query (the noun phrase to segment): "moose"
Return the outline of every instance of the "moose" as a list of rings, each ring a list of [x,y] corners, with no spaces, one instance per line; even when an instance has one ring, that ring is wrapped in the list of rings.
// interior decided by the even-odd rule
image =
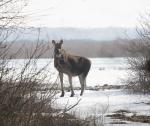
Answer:
[[[68,75],[69,83],[70,83],[71,93],[70,97],[73,97],[75,94],[73,88],[72,81],[72,77],[77,76],[79,77],[79,79],[81,86],[81,91],[80,96],[82,96],[85,88],[86,86],[86,78],[90,69],[91,65],[91,61],[87,58],[80,56],[73,55],[68,53],[62,48],[63,40],[61,40],[58,42],[57,42],[54,40],[52,40],[52,44],[54,45],[54,67],[58,70],[61,84],[61,96],[59,97],[63,97],[65,93],[64,91],[63,80],[63,74],[64,74]]]

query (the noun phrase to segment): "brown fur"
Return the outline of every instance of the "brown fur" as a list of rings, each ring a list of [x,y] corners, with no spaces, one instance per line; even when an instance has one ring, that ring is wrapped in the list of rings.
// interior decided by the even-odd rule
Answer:
[[[67,74],[68,75],[71,87],[72,89],[73,87],[72,84],[72,77],[75,76],[79,76],[79,78],[81,85],[81,94],[82,96],[86,83],[86,78],[91,66],[91,61],[88,59],[84,57],[72,55],[68,53],[63,49],[61,47],[63,42],[61,39],[60,43],[55,43],[54,39],[53,41],[52,41],[55,46],[54,53],[54,64],[55,68],[59,71],[60,75],[60,79],[62,79],[61,82],[62,89],[62,93],[61,97],[62,96],[64,95],[63,86],[63,73]],[[75,95],[74,94],[73,88],[71,91],[72,91],[72,92],[71,96]]]

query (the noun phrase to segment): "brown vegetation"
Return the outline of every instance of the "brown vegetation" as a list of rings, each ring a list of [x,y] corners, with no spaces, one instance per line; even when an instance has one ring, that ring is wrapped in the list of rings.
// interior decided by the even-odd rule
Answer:
[[[128,62],[131,68],[132,72],[128,73],[130,74],[130,76],[128,80],[128,85],[133,92],[141,92],[145,94],[150,92],[150,37],[149,39],[150,31],[150,25],[148,21],[149,20],[145,20],[145,21],[141,23],[142,30],[137,30],[138,33],[140,37],[139,41],[132,41],[127,50],[134,56],[128,58]]]
[[[89,57],[128,57],[132,55],[131,53],[130,53],[126,50],[132,40],[125,40],[107,41],[103,41],[85,40],[64,40],[64,49],[68,52],[72,54],[74,54]],[[9,50],[9,54],[11,54],[15,52],[16,50],[21,48],[20,54],[17,54],[16,58],[27,58],[25,53],[26,51],[26,49],[31,50],[31,49],[34,50],[36,42],[21,40],[23,41],[15,41],[13,45],[11,46]],[[48,58],[53,57],[53,45],[52,45],[50,40],[49,40],[50,42],[47,42],[40,40],[39,39],[40,43],[43,43],[43,46],[49,49],[48,51],[43,54],[40,58]],[[4,43],[7,45],[10,45],[9,41],[8,43]]]
[[[118,110],[120,111],[116,111],[115,114],[109,115],[107,115],[107,117],[111,117],[113,119],[118,119],[128,121],[137,122],[146,123],[150,123],[150,116],[146,115],[140,115],[132,114],[131,116],[127,116],[126,113],[132,113],[130,111],[126,110]]]
[[[0,14],[1,12],[0,19],[0,126],[50,126],[48,125],[55,126],[78,126],[81,124],[80,121],[75,120],[71,121],[73,117],[66,114],[71,108],[67,108],[64,110],[60,110],[53,108],[52,104],[57,99],[55,99],[57,84],[49,84],[49,87],[48,87],[42,83],[48,77],[44,74],[43,74],[49,64],[49,63],[39,69],[38,70],[37,64],[38,60],[48,49],[43,43],[39,41],[40,31],[36,42],[32,43],[33,44],[29,49],[26,45],[28,44],[21,44],[15,43],[17,38],[8,43],[7,39],[12,35],[10,34],[15,33],[17,27],[22,23],[24,16],[21,11],[26,5],[26,0],[2,0],[0,3]],[[15,63],[12,59],[16,59],[17,58],[27,58],[22,66],[18,68],[14,67]],[[64,111],[61,113],[59,112]]]

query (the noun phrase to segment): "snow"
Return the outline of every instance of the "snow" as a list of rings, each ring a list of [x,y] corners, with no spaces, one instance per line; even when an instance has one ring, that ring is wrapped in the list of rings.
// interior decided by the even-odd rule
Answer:
[[[90,59],[92,62],[91,68],[87,77],[87,86],[92,86],[108,84],[111,85],[119,85],[123,84],[122,79],[123,81],[126,77],[127,78],[128,65],[126,63],[126,59],[124,58],[90,58]],[[58,71],[54,68],[53,61],[52,59],[49,67],[50,73],[52,73],[51,79],[49,79],[53,82],[55,82],[58,75]],[[73,86],[76,87],[80,87],[80,85],[78,77],[74,77],[73,80]],[[68,86],[69,85],[68,81],[68,77],[64,74],[64,84]],[[44,59],[39,61],[39,66],[43,65],[41,64],[46,64],[46,62],[50,61]]]
[[[55,107],[62,108],[68,107],[75,104],[76,103],[80,100],[81,100],[77,106],[73,108],[70,112],[75,112],[76,116],[83,118],[93,115],[106,115],[112,113],[117,110],[121,109],[128,110],[134,113],[141,115],[150,115],[150,105],[144,103],[149,103],[150,101],[150,96],[148,95],[130,94],[124,90],[118,89],[120,90],[103,90],[95,91],[85,90],[84,94],[81,98],[80,94],[80,91],[75,90],[75,97],[70,97],[70,92],[65,92],[65,96],[63,98],[58,96],[61,94],[57,94],[56,99],[57,99],[55,103],[54,104]],[[125,80],[128,76],[128,72],[130,71],[129,67],[126,63],[126,59],[124,58],[91,58],[92,64],[91,69],[88,75],[87,80],[87,86],[91,86],[93,87],[97,85],[102,85],[106,84],[111,85],[120,85],[124,84],[123,80]],[[43,76],[43,75],[47,75],[48,78],[44,82],[49,84],[55,82],[58,76],[58,73],[53,64],[53,59],[39,59],[37,63],[37,68],[39,69],[43,67],[44,65],[49,64],[49,65],[42,75],[39,76],[39,78]],[[17,71],[15,71],[15,73],[19,73],[20,68],[21,68],[26,60],[20,60],[11,60],[10,64],[7,66],[10,67],[15,64]],[[150,124],[148,124],[128,122],[128,124],[121,124],[121,126],[146,126]],[[80,87],[79,81],[77,77],[76,77],[74,78],[73,79],[73,86],[76,87]],[[108,123],[113,121],[111,119],[107,118],[104,123],[109,126],[117,126],[120,124],[108,124]],[[64,81],[65,86],[69,85],[67,76],[65,74]]]
[[[126,78],[127,76],[127,74],[128,66],[125,64],[126,60],[125,58],[91,58],[92,64],[90,71],[87,77],[87,86],[92,86],[108,84],[111,85],[118,85],[122,84],[122,80]],[[73,80],[74,86],[80,86],[79,81],[77,77],[76,76]],[[66,76],[64,79],[66,84],[68,85],[68,79]]]
[[[126,77],[127,78],[128,65],[126,63],[126,58],[90,58],[90,59],[92,62],[91,68],[89,73],[87,77],[87,86],[92,86],[108,84],[111,85],[119,85],[123,84],[122,79],[123,81]],[[45,73],[47,76],[47,80],[46,78],[45,83],[51,83],[55,82],[58,76],[58,71],[54,68],[53,59],[39,59],[37,62],[36,66],[35,65],[33,60],[33,63],[30,67],[27,73],[31,71],[29,70],[33,68],[31,67],[38,67],[37,68],[37,70],[48,64],[49,64],[47,68],[43,73],[43,77]],[[20,68],[29,60],[20,59],[16,59],[18,60],[11,60],[8,66],[9,67],[11,68],[12,66],[16,68],[15,74],[20,72]],[[74,77],[73,80],[73,86],[76,87],[80,87],[80,85],[78,77]],[[69,85],[68,80],[68,78],[65,74],[64,77],[64,83],[67,87]],[[40,78],[42,75],[39,76],[39,77]]]
[[[71,112],[75,113],[77,117],[84,118],[85,118],[92,115],[106,115],[118,110],[126,110],[131,111],[134,115],[134,113],[138,115],[150,115],[150,106],[146,104],[144,104],[145,101],[145,103],[149,102],[150,96],[148,95],[133,94],[129,94],[125,91],[120,89],[121,90],[107,90],[101,91],[103,90],[97,91],[92,91],[86,90],[83,96],[82,97],[78,94],[80,94],[80,91],[75,91],[76,94],[75,97],[70,97],[70,92],[66,92],[65,97],[60,97],[59,98],[60,94],[57,95],[57,99],[55,105],[55,107],[62,108],[70,107],[70,106],[75,104],[76,103],[80,100],[81,100],[78,105],[71,110]],[[147,124],[131,122],[127,122],[129,123],[124,126],[130,126],[132,123],[132,126],[138,126],[142,125],[146,126]],[[106,118],[104,123],[108,123],[108,118]],[[109,119],[111,123],[112,120]],[[115,125],[117,126],[117,124],[112,124]]]
[[[60,94],[58,94],[57,101],[57,103],[61,105],[61,107],[65,107],[66,103],[68,103],[68,105],[75,104],[80,98],[81,100],[79,104],[75,110],[80,109],[84,112],[82,113],[89,111],[89,108],[92,108],[98,105],[99,106],[101,106],[105,108],[109,107],[109,111],[107,112],[112,112],[116,110],[122,109],[131,111],[136,112],[137,109],[139,114],[148,114],[149,109],[150,111],[150,106],[146,104],[142,103],[145,102],[145,103],[149,101],[150,97],[149,95],[141,95],[129,94],[122,90],[116,90],[92,91],[86,90],[83,96],[80,96],[80,91],[75,91],[76,94],[75,97],[70,97],[70,92],[66,92],[65,97],[59,97]]]

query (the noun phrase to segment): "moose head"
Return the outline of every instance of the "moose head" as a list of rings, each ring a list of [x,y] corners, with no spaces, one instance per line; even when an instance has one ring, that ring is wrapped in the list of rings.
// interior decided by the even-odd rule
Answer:
[[[59,55],[59,50],[62,48],[63,40],[59,40],[61,41],[57,43],[57,42],[54,41],[56,40],[52,40],[52,44],[54,45],[54,53],[55,55]]]

